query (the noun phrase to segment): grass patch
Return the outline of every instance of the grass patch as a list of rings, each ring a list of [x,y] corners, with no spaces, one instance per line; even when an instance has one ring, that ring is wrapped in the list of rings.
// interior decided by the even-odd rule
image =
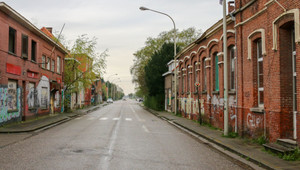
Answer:
[[[222,134],[222,137],[230,138],[234,138],[238,137],[238,133],[233,132],[229,132],[228,135],[226,135]]]
[[[255,139],[252,139],[251,142],[254,143],[261,145],[265,144],[266,142],[267,144],[267,139],[263,136],[261,136]]]

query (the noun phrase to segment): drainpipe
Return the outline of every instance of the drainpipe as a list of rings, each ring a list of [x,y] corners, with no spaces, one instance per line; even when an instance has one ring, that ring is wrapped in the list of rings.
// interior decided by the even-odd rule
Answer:
[[[227,62],[228,64],[227,57],[227,25],[226,8],[226,0],[223,0],[223,35],[224,33],[223,42],[224,60],[224,107],[224,135],[227,136],[228,136],[228,117],[228,67]]]

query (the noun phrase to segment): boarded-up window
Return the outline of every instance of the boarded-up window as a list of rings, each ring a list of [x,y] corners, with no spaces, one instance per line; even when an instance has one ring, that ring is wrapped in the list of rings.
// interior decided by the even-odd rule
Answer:
[[[47,69],[50,70],[50,58],[47,58]]]
[[[12,111],[17,110],[17,81],[15,80],[9,80],[8,83],[8,88],[7,99],[7,103],[8,111]]]
[[[59,59],[61,59],[58,55],[57,57],[57,73],[61,73],[61,68],[60,70],[61,64],[61,60]]]
[[[51,71],[54,72],[55,64],[55,60],[52,59],[51,66]]]
[[[34,108],[35,104],[35,84],[33,83],[29,83],[28,86],[28,92],[29,90],[27,98],[28,105],[28,108]]]
[[[46,58],[47,57],[43,55],[42,58],[42,68],[45,68]]]
[[[47,109],[48,103],[48,88],[46,87],[42,87],[41,94],[41,107],[45,109],[46,107]]]

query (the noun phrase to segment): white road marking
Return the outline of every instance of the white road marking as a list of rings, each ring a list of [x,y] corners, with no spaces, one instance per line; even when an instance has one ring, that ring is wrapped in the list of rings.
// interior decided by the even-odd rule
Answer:
[[[141,122],[145,122],[145,120],[140,118],[131,105],[130,106],[130,107],[135,116],[137,120]]]
[[[90,117],[86,120],[95,120],[97,118],[95,117]]]
[[[107,120],[109,118],[105,117],[103,117],[98,120]]]
[[[149,132],[148,128],[144,125],[142,127],[146,133],[150,133]]]
[[[125,118],[126,121],[132,121],[132,118]]]
[[[121,118],[117,117],[115,118],[112,119],[114,120],[119,120]]]

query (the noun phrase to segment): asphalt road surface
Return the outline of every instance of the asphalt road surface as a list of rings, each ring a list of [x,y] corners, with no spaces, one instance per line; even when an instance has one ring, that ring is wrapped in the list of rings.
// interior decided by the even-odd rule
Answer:
[[[34,169],[43,170],[53,169],[56,170],[64,169],[77,170],[99,170],[97,169],[125,170],[142,169],[140,170],[157,169],[176,169],[180,170],[185,169],[246,169],[242,165],[213,149],[182,131],[146,111],[133,100],[115,102],[98,110],[81,117],[78,117],[68,122],[43,131],[28,134],[16,135],[15,143],[0,148],[0,169],[7,170],[15,169],[30,170]],[[14,134],[6,134],[11,136],[14,139]]]

